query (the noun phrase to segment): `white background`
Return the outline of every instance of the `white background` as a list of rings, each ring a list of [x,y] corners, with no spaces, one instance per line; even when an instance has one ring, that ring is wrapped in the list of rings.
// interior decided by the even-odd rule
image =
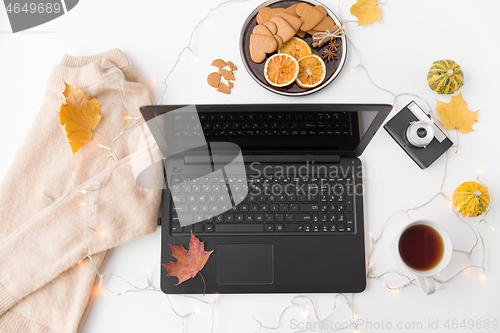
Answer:
[[[497,97],[500,92],[498,58],[500,51],[498,40],[500,2],[493,0],[460,1],[456,0],[398,0],[383,6],[382,22],[358,27],[356,23],[348,23],[346,29],[373,79],[380,85],[397,93],[410,92],[423,96],[434,108],[436,98],[447,103],[451,97],[436,94],[427,87],[426,73],[434,60],[451,58],[459,63],[465,74],[465,85],[461,90],[470,110],[480,110],[474,133],[460,134],[460,142],[468,147],[450,151],[448,178],[443,189],[449,196],[460,183],[475,179],[480,168],[485,171],[483,179],[494,195],[500,195],[500,177],[498,171],[498,126],[500,115]],[[219,0],[161,1],[157,0],[125,1],[82,0],[73,10],[56,20],[22,33],[12,34],[5,10],[0,8],[0,179],[4,176],[43,101],[45,86],[52,66],[58,63],[63,53],[84,56],[115,48],[122,49],[151,83],[162,80],[173,65],[178,53],[186,44],[194,26]],[[200,59],[197,63],[189,53],[184,54],[170,80],[164,103],[392,103],[392,96],[371,86],[363,70],[350,71],[359,61],[350,47],[345,68],[334,82],[324,90],[306,97],[294,98],[280,96],[267,91],[255,83],[245,70],[239,55],[238,43],[241,26],[249,13],[260,4],[261,0],[251,0],[245,3],[231,3],[214,12],[201,26],[194,36],[193,49]],[[370,279],[366,291],[354,297],[355,311],[359,317],[375,325],[421,322],[424,329],[398,329],[404,332],[436,332],[428,327],[429,320],[439,322],[441,332],[454,331],[443,327],[447,319],[500,320],[499,248],[498,235],[483,224],[481,228],[487,243],[487,276],[481,281],[478,269],[464,273],[434,295],[426,297],[414,286],[395,293]],[[444,171],[445,159],[441,158],[425,171],[420,170],[384,130],[380,130],[361,157],[365,166],[377,169],[365,181],[365,222],[367,233],[379,234],[382,223],[393,211],[419,205],[438,192]],[[181,320],[173,314],[166,297],[163,293],[148,292],[118,297],[105,292],[97,296],[82,332],[181,332]],[[259,327],[249,314],[253,314],[268,326],[276,326],[279,314],[289,303],[293,295],[220,295],[215,311],[215,332],[253,332]],[[155,285],[159,284],[160,230],[154,234],[131,242],[113,251],[105,268],[141,285],[145,285],[145,272],[149,270]],[[457,218],[446,201],[440,197],[431,205],[413,214],[414,218],[428,218],[440,222],[448,231],[456,249],[469,249],[474,243],[474,236]],[[239,68],[231,95],[220,94],[206,84],[206,75],[211,72],[210,62],[216,58],[232,60]],[[172,301],[179,313],[186,313],[198,307],[201,313],[186,320],[187,332],[210,332],[210,306],[173,296]],[[373,259],[376,273],[393,267],[393,259],[387,250],[388,236]],[[333,309],[333,295],[312,295],[322,319]],[[305,321],[296,307],[288,311],[283,318],[281,332],[291,332],[290,320]],[[442,277],[451,275],[466,263],[465,255],[456,253]],[[488,220],[499,229],[500,204],[494,202]],[[340,302],[338,312],[331,318],[341,322],[350,319],[345,303]],[[352,0],[345,0],[340,7],[343,18],[348,18]],[[410,101],[410,96],[396,100],[395,110],[399,110]],[[360,326],[361,332],[385,332],[385,329]],[[338,0],[325,0],[325,4],[337,13]],[[407,224],[405,216],[397,216],[391,226]],[[111,280],[109,286],[124,291],[126,286]],[[156,99],[160,96],[160,85],[153,87]],[[481,257],[479,249],[473,260],[479,265]],[[474,332],[491,332],[495,330],[475,329]],[[310,258],[323,265],[321,258]],[[455,141],[456,132],[451,130],[451,137]]]

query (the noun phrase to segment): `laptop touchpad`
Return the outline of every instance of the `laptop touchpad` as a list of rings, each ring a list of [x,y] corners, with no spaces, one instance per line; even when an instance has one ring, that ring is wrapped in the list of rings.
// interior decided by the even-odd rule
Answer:
[[[217,253],[217,283],[221,285],[265,284],[272,284],[274,280],[274,269],[273,244],[218,244],[215,252]]]

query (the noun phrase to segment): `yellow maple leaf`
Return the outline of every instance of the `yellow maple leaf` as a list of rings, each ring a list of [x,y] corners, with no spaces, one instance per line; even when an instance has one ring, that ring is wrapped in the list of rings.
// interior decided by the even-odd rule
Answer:
[[[380,14],[382,11],[378,4],[378,0],[357,0],[357,2],[350,8],[351,14],[358,18],[358,25],[363,25],[368,24],[377,20],[380,24]]]
[[[92,139],[92,132],[98,124],[102,116],[99,111],[100,107],[99,102],[95,98],[89,101],[85,96],[82,89],[76,88],[69,84],[65,83],[65,89],[63,94],[66,99],[66,104],[62,104],[60,110],[60,124],[63,131],[64,132],[71,147],[73,154],[77,152],[81,148]]]
[[[436,100],[437,104],[436,109],[439,114],[441,118],[441,121],[445,128],[449,130],[457,130],[462,133],[468,133],[474,131],[472,127],[477,121],[477,115],[479,111],[471,111],[467,109],[467,104],[463,98],[460,93],[458,96],[452,96],[451,101],[447,103]]]

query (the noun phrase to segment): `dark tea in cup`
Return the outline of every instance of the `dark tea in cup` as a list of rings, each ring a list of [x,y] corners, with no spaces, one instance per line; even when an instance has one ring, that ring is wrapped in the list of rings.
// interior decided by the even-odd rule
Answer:
[[[439,232],[431,226],[424,224],[416,224],[407,228],[401,235],[399,241],[399,251],[402,261],[411,268],[418,271],[427,271],[436,267],[442,260],[444,253],[444,242]]]

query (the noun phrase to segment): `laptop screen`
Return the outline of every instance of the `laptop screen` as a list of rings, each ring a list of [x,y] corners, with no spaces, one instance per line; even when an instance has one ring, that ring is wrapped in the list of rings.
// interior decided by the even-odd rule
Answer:
[[[343,155],[360,155],[393,107],[389,105],[293,104],[263,104],[235,105],[169,105],[141,107],[141,111],[161,150],[167,156],[172,152],[178,152],[203,146],[208,142],[231,142],[237,144],[245,154],[256,153],[287,153],[298,152],[331,153]]]

